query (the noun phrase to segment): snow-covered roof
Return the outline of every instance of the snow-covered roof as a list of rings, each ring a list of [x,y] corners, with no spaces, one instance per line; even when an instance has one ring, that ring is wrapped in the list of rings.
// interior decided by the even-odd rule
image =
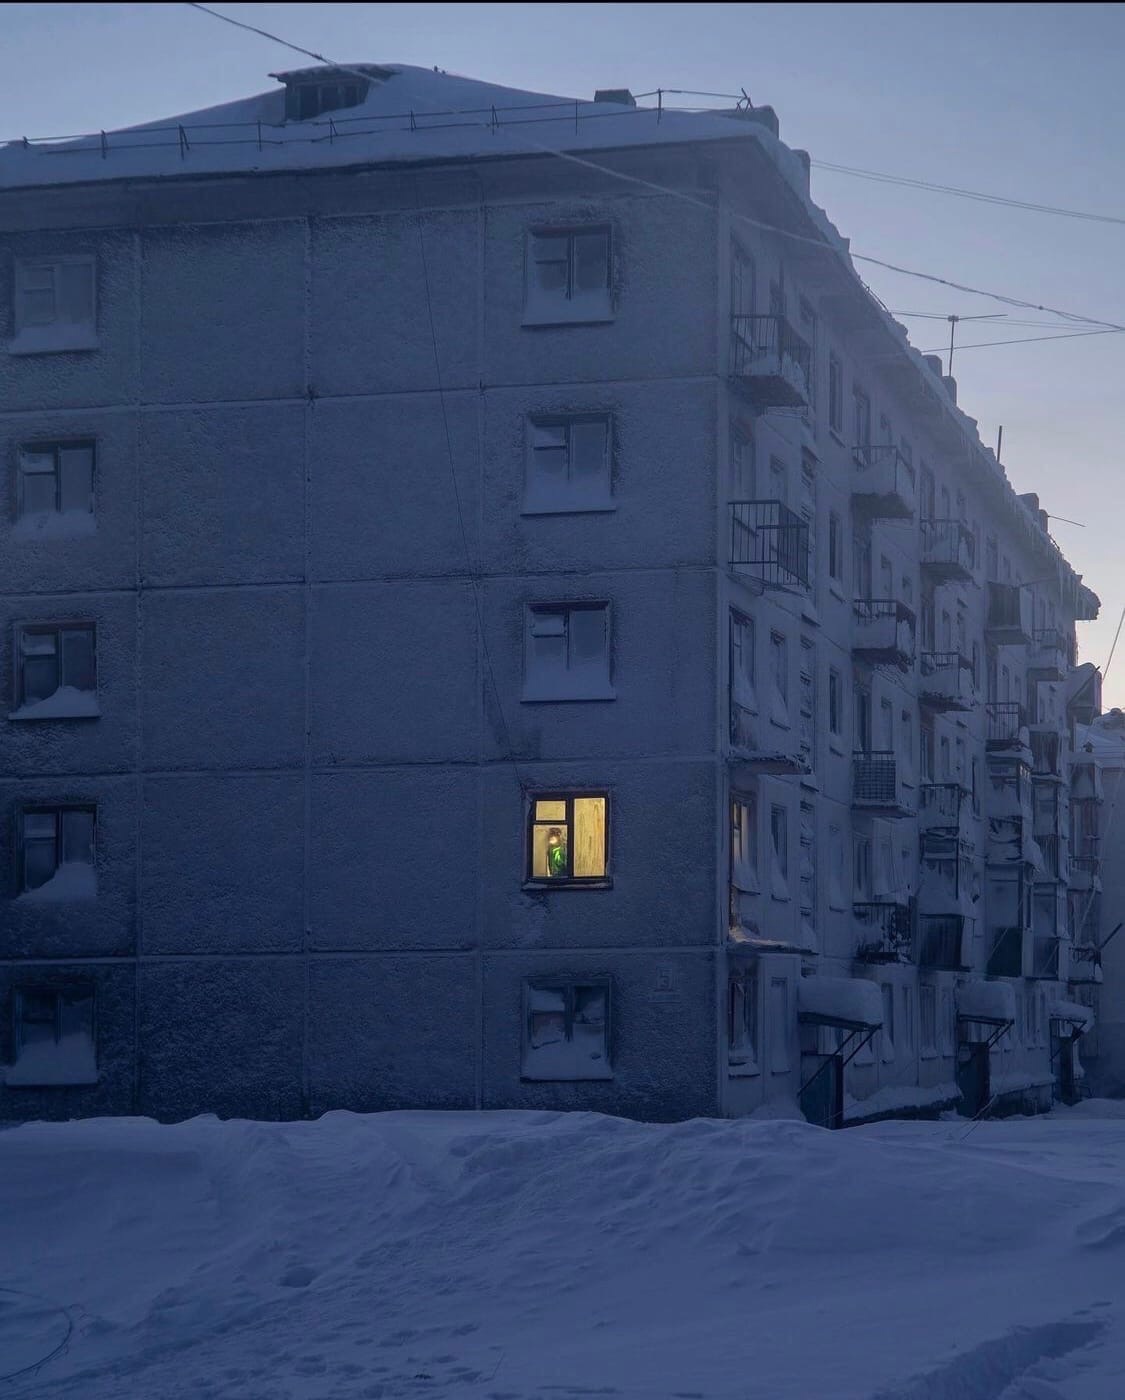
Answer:
[[[957,987],[956,992],[957,1015],[962,1019],[993,1024],[1007,1024],[1015,1021],[1015,1000],[1013,988],[1006,982],[971,980]]]
[[[801,1020],[856,1029],[877,1029],[883,1022],[881,994],[878,985],[864,978],[842,978],[816,975],[802,978],[798,984],[798,1009]]]
[[[1106,767],[1113,768],[1125,767],[1125,714],[1117,708],[1097,717],[1091,725],[1076,725],[1076,741],[1075,758],[1080,761],[1085,757],[1092,757]]]
[[[1049,1002],[1048,1013],[1050,1019],[1066,1022],[1080,1029],[1080,1033],[1089,1032],[1093,1027],[1095,1018],[1092,1010],[1081,1003],[1065,1000]]]

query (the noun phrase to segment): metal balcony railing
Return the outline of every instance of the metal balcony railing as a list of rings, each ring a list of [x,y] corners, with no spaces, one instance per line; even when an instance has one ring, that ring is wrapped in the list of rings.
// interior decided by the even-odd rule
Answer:
[[[1031,679],[1052,682],[1064,679],[1068,669],[1066,638],[1058,628],[1037,629],[1033,632],[1027,659]]]
[[[1019,926],[994,929],[992,946],[987,965],[987,975],[992,976],[1019,977],[1023,976],[1023,951],[1025,930]]]
[[[960,915],[921,915],[919,919],[918,944],[918,961],[921,966],[939,970],[957,971],[964,967],[964,944],[965,918]]]
[[[973,703],[973,679],[971,663],[956,651],[923,652],[921,656],[921,674],[919,686],[919,700],[926,708],[940,711],[969,709]]]
[[[730,374],[736,385],[760,408],[801,408],[807,406],[812,372],[812,349],[783,316],[733,314],[731,319]]]
[[[1056,833],[1035,831],[1035,840],[1042,855],[1042,874],[1049,879],[1059,880],[1061,870],[1061,839]]]
[[[991,642],[1003,645],[1024,645],[1030,642],[1031,600],[1027,591],[1016,585],[989,581],[987,585],[988,604],[985,627],[986,634]]]
[[[1032,758],[1032,771],[1038,777],[1062,777],[1062,745],[1061,736],[1056,729],[1032,728],[1029,733]]]
[[[990,702],[985,705],[986,719],[986,741],[991,746],[1005,746],[1017,744],[1020,738],[1020,732],[1026,721],[1022,705],[1017,702]]]
[[[1071,874],[1081,876],[1091,881],[1100,878],[1101,874],[1102,860],[1100,855],[1072,855],[1070,861]]]
[[[856,805],[891,808],[898,806],[900,798],[896,757],[893,751],[855,751],[853,755],[853,799]]]
[[[753,500],[730,502],[730,564],[732,568],[753,577],[766,586],[782,588],[808,587],[809,581],[809,549],[808,524],[779,500]]]
[[[928,519],[922,521],[922,542],[921,565],[937,578],[970,580],[975,562],[975,542],[969,527],[962,521],[955,519]]]
[[[910,905],[891,901],[872,901],[853,904],[853,914],[860,926],[860,935],[857,957],[865,961],[909,961],[912,949],[912,911]]]
[[[962,806],[968,791],[957,783],[938,783],[928,782],[920,785],[920,816],[928,826],[957,827],[960,821]]]
[[[856,599],[853,606],[856,623],[852,652],[877,663],[892,664],[904,670],[909,669],[914,659],[916,618],[913,610],[900,601],[891,599]]]
[[[889,444],[860,444],[853,447],[852,501],[854,510],[870,519],[909,519],[914,515],[916,494],[915,471],[896,446]]]

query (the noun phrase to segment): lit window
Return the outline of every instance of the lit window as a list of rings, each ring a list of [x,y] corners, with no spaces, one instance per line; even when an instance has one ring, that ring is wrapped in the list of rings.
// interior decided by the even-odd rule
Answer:
[[[548,324],[564,322],[586,322],[613,319],[610,281],[610,230],[604,227],[534,233],[529,236],[524,324]]]
[[[94,443],[85,441],[25,445],[20,448],[19,457],[17,516],[21,518],[63,515],[93,518]]]
[[[524,507],[525,513],[579,512],[589,510],[608,510],[613,508],[610,474],[610,418],[606,415],[531,420],[529,431],[529,448]]]
[[[609,1018],[611,987],[608,979],[575,981],[551,978],[530,980],[525,987],[526,1014],[522,1077],[528,1080],[558,1081],[607,1079],[612,1077],[609,1047]]]
[[[77,256],[54,259],[18,261],[15,266],[14,338],[9,342],[9,350],[19,353],[35,353],[96,348],[95,315],[95,264],[92,256]]]
[[[557,605],[534,605],[528,608],[523,699],[527,701],[613,699],[615,694],[610,682],[608,603]]]
[[[9,1086],[29,1086],[40,1087],[91,1084],[97,1081],[94,1029],[94,995],[91,986],[60,988],[18,988],[14,996],[15,1044],[13,1062],[4,1072],[4,1082]]]
[[[16,628],[16,686],[14,718],[71,718],[97,715],[95,629],[91,623],[52,625],[27,624]]]
[[[530,804],[529,851],[529,881],[548,885],[575,884],[605,880],[607,873],[607,796],[603,794],[586,795],[544,795],[534,797]]]
[[[94,858],[95,811],[93,807],[66,806],[26,808],[20,816],[21,858],[19,877],[19,891],[22,898],[61,901],[94,897],[96,893]]]
[[[758,1054],[758,1027],[757,978],[753,972],[745,970],[731,971],[728,981],[728,1065],[742,1073],[756,1073]]]

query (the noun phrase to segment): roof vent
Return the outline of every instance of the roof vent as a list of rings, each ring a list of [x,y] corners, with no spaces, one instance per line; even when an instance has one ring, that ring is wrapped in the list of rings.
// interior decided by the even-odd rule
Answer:
[[[359,64],[346,69],[330,66],[322,66],[269,74],[285,86],[285,117],[287,121],[308,121],[326,113],[358,106],[364,101],[373,83],[383,81],[392,76],[392,70],[368,64]]]
[[[610,103],[635,108],[637,104],[629,88],[621,89],[599,89],[595,91],[594,99],[595,103]]]

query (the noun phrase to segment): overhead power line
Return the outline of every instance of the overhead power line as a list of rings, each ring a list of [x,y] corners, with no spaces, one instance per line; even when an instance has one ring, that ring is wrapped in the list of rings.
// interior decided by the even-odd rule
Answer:
[[[1047,313],[1067,320],[1124,332],[1125,326],[961,283],[849,250],[851,258],[900,274],[994,300],[1006,305]],[[685,191],[623,172],[581,156],[536,142],[523,133],[516,135],[500,123],[497,127],[482,121],[478,125],[522,143],[525,147],[581,167],[685,201],[712,212],[712,204]],[[322,54],[292,43],[270,32],[234,19],[195,0],[185,0],[189,6],[226,23],[277,43],[290,50],[368,81],[369,75],[346,64],[338,63]],[[824,250],[831,250],[832,246],[826,237],[812,237],[754,219],[746,215],[734,214],[733,218],[742,224]]]

